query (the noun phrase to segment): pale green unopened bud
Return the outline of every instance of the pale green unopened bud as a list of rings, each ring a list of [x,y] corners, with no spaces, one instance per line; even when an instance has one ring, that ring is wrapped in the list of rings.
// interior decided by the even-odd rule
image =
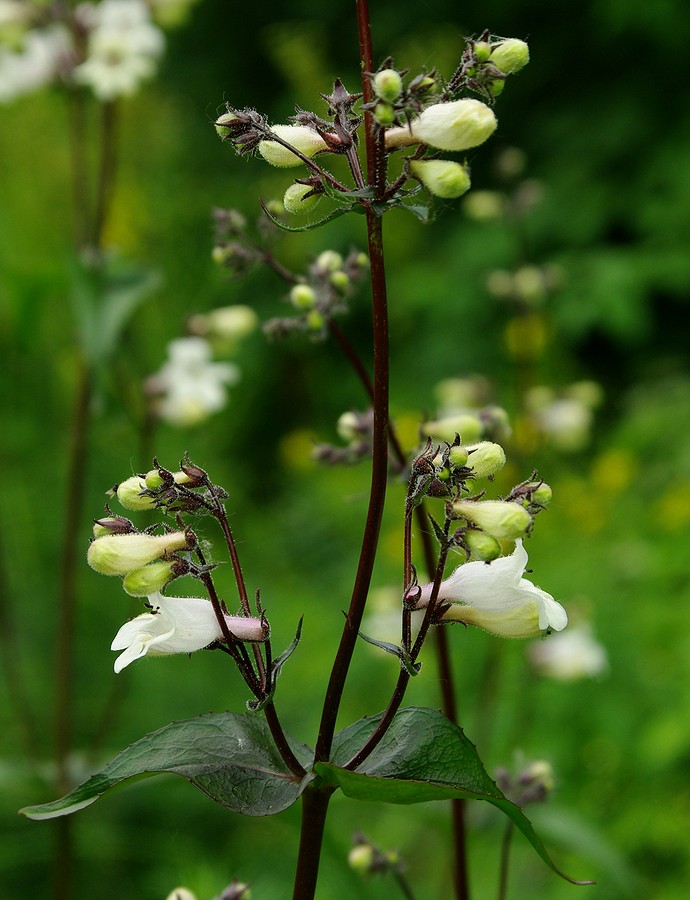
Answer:
[[[364,268],[369,266],[369,258],[367,254],[363,252],[359,252],[355,259],[355,265],[360,268]]]
[[[493,79],[490,85],[491,93],[494,97],[498,97],[503,92],[505,85],[505,79]]]
[[[453,511],[456,516],[464,518],[493,537],[497,540],[516,540],[525,536],[530,528],[532,520],[527,510],[517,503],[512,502],[488,500],[486,501],[456,501],[453,505]]]
[[[90,544],[87,555],[87,561],[92,568],[104,575],[126,575],[134,570],[142,568],[167,554],[178,550],[189,549],[193,544],[191,537],[187,532],[179,531],[162,535],[138,534],[111,534],[97,538]]]
[[[546,795],[552,792],[555,786],[555,778],[553,768],[550,762],[546,760],[537,760],[529,765],[529,767],[520,774],[519,783],[541,788],[542,792]]]
[[[373,846],[367,843],[363,843],[357,845],[351,849],[348,855],[348,864],[356,873],[362,876],[366,876],[372,873],[375,860],[375,852]]]
[[[358,438],[361,434],[360,423],[360,418],[352,411],[347,411],[339,417],[336,428],[339,435],[344,442],[351,442]]]
[[[231,133],[231,129],[227,126],[238,117],[232,113],[225,113],[217,119],[214,125],[216,132],[222,140],[225,138]]]
[[[166,483],[160,474],[160,470],[156,469],[152,469],[144,476],[145,486],[150,490],[157,490]],[[184,485],[189,484],[193,479],[186,473],[182,471],[172,473],[174,484]]]
[[[316,331],[320,331],[323,329],[325,322],[324,316],[317,310],[311,310],[307,315],[307,324],[310,330]]]
[[[309,285],[303,284],[296,284],[291,290],[289,294],[289,299],[291,303],[296,309],[303,310],[308,310],[314,307],[316,300],[316,295],[314,290]]]
[[[453,443],[457,433],[465,441],[474,442],[478,440],[482,432],[482,425],[478,417],[470,414],[459,414],[438,420],[427,422],[422,426],[423,434],[437,440]]]
[[[350,278],[344,271],[339,270],[332,273],[329,279],[330,283],[335,290],[343,294],[350,286]]]
[[[473,43],[474,56],[479,63],[487,62],[491,53],[491,48],[489,43],[485,41],[478,41]]]
[[[319,269],[332,272],[342,268],[343,266],[343,259],[341,255],[335,251],[331,250],[325,250],[316,258],[316,267]]]
[[[495,65],[499,70],[507,75],[516,73],[522,69],[529,61],[529,48],[526,42],[517,39],[506,39],[493,46],[490,58],[491,63]]]
[[[309,212],[317,206],[321,198],[319,194],[311,193],[311,196],[305,196],[313,190],[310,186],[296,183],[287,188],[284,195],[283,204],[286,211],[291,214],[304,214]]]
[[[456,162],[441,160],[420,160],[411,162],[409,167],[412,175],[418,179],[430,193],[441,198],[450,199],[457,198],[469,190],[471,183],[467,168]]]
[[[147,596],[160,591],[178,575],[175,571],[177,562],[158,561],[130,572],[123,578],[123,588],[130,596],[141,597]]]
[[[468,461],[468,449],[464,446],[454,446],[450,448],[448,460],[451,465],[455,467],[464,467]]]
[[[146,490],[147,486],[145,479],[141,476],[133,476],[118,484],[116,491],[117,498],[121,505],[127,509],[135,511],[149,510],[155,508],[156,502],[154,497],[142,495],[142,491]]]
[[[487,441],[485,441],[466,447],[469,455],[468,464],[473,470],[476,478],[487,478],[492,476],[502,469],[506,461],[506,457],[505,452],[499,444]]]
[[[551,502],[553,494],[552,489],[546,482],[535,482],[524,486],[524,490],[530,491],[531,502],[535,502],[543,506],[547,506]],[[526,500],[525,502],[530,502]]]
[[[465,150],[480,145],[488,139],[497,127],[497,120],[492,110],[479,100],[466,98],[451,102],[435,104],[425,109],[417,119],[413,120],[410,126],[390,129],[386,132],[386,148],[391,149],[421,142],[442,150],[455,151]]]
[[[326,143],[315,130],[307,126],[295,125],[276,125],[270,130],[275,134],[290,144],[308,158],[313,157],[317,152],[327,149]],[[262,157],[273,166],[280,167],[292,167],[302,164],[302,160],[290,150],[277,142],[269,140],[260,141],[258,149]]]
[[[470,553],[470,560],[491,561],[498,558],[501,554],[501,549],[500,545],[496,539],[483,531],[477,530],[468,530],[464,536],[464,541]]]
[[[377,103],[373,110],[374,117],[378,123],[383,126],[393,125],[396,115],[394,107],[390,104],[382,101]]]
[[[505,197],[500,193],[493,191],[473,191],[463,202],[463,210],[468,217],[478,221],[488,221],[498,219],[503,215],[506,206]]]
[[[403,87],[403,82],[400,73],[394,69],[389,69],[380,70],[373,78],[373,84],[374,90],[378,97],[385,101],[391,102],[396,100],[401,94]]]

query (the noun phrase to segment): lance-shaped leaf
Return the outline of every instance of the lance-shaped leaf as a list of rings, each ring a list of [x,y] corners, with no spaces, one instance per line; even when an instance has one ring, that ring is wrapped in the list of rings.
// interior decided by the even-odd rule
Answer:
[[[46,819],[66,815],[92,804],[105,793],[124,782],[162,773],[169,773],[183,777],[214,801],[234,811],[253,816],[273,815],[287,808],[295,802],[312,776],[300,781],[288,770],[277,751],[266,722],[262,717],[225,712],[172,723],[138,741],[119,754],[100,772],[59,800],[37,806],[26,807],[19,812],[33,819]],[[308,766],[313,752],[305,746],[292,744],[293,750],[302,764]]]
[[[506,798],[486,772],[474,746],[459,728],[437,710],[413,707],[400,710],[379,744],[355,772],[342,768],[360,749],[374,730],[382,715],[361,720],[337,734],[334,739],[331,763],[317,763],[314,769],[325,783],[342,788],[344,795],[357,799],[402,804],[459,798],[485,800],[504,812],[525,836],[549,867],[566,880],[579,884],[592,882],[576,882],[558,870],[522,810]]]

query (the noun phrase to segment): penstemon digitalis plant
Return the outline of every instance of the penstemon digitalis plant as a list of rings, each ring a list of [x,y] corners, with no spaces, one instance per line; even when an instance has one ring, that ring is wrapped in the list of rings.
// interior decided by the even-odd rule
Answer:
[[[409,460],[389,418],[389,358],[387,302],[382,223],[387,210],[400,207],[427,221],[432,206],[413,200],[421,193],[448,199],[458,197],[471,187],[466,164],[437,157],[436,151],[463,152],[483,144],[497,127],[492,105],[508,77],[528,62],[527,45],[523,41],[492,37],[488,31],[468,42],[459,66],[446,82],[432,70],[405,80],[389,60],[375,70],[366,0],[357,0],[357,15],[362,73],[362,93],[350,93],[339,79],[325,99],[327,118],[300,109],[290,125],[271,126],[255,109],[230,107],[216,122],[217,133],[241,154],[259,153],[270,164],[284,168],[305,166],[308,174],[288,186],[283,204],[286,213],[309,212],[324,194],[335,207],[320,221],[292,228],[265,206],[264,212],[277,227],[299,232],[353,211],[365,215],[371,277],[374,377],[333,319],[352,277],[363,267],[359,255],[345,264],[335,255],[316,262],[323,291],[289,272],[256,244],[254,253],[292,285],[291,298],[301,317],[274,329],[331,332],[360,378],[374,412],[348,424],[359,437],[357,455],[372,457],[369,502],[357,569],[337,653],[329,672],[315,748],[295,742],[286,734],[276,707],[277,678],[300,640],[301,620],[291,645],[277,655],[259,591],[250,598],[224,502],[228,495],[203,468],[185,456],[176,472],[158,465],[119,484],[114,494],[125,510],[161,512],[165,521],[143,530],[111,511],[96,521],[87,561],[100,574],[122,577],[125,592],[145,599],[148,611],[123,625],[113,641],[116,673],[140,657],[218,649],[233,660],[252,695],[243,714],[226,712],[170,724],[133,744],[97,774],[59,800],[21,810],[32,819],[64,816],[92,803],[117,784],[162,771],[182,775],[214,801],[234,811],[254,816],[276,814],[300,800],[302,821],[293,898],[314,898],[329,801],[338,789],[351,798],[400,804],[445,800],[453,801],[455,895],[469,898],[464,833],[464,802],[483,799],[501,810],[554,871],[559,873],[520,807],[505,796],[485,770],[475,748],[457,724],[445,623],[460,621],[501,637],[530,638],[565,628],[567,613],[551,596],[524,577],[528,557],[523,544],[551,492],[535,472],[500,499],[486,499],[482,488],[506,462],[503,448],[492,437],[491,420],[464,416],[425,424],[426,443]],[[406,476],[400,644],[381,642],[362,633],[390,472]],[[399,674],[386,709],[336,732],[336,721],[358,636],[398,658]],[[445,711],[401,706],[410,680],[421,672],[420,652],[431,633],[436,637]],[[233,615],[220,595],[200,528],[211,518],[221,531],[233,573],[240,609]],[[167,594],[168,586],[182,575],[195,578],[202,596],[183,597]],[[353,185],[346,184],[321,164],[332,154],[346,157]],[[449,554],[457,553],[465,561],[445,578]],[[363,170],[358,151],[362,133],[366,164]],[[241,239],[246,240],[243,224],[230,225]],[[425,584],[417,574],[422,565],[429,574]],[[412,540],[416,520],[421,548]]]

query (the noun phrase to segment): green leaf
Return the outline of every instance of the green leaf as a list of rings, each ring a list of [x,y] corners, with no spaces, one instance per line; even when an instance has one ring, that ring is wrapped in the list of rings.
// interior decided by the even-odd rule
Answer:
[[[291,226],[287,225],[273,215],[268,209],[264,202],[260,200],[260,204],[264,213],[274,225],[284,232],[303,232],[313,230],[336,219],[353,210],[351,206],[336,209],[324,217],[314,222],[299,226]]]
[[[314,770],[326,784],[341,788],[346,796],[356,799],[402,804],[459,798],[485,800],[504,812],[525,836],[545,862],[553,871],[572,883],[587,884],[592,882],[577,882],[562,873],[551,860],[544,846],[520,808],[506,798],[486,772],[473,744],[467,739],[462,730],[437,710],[415,707],[399,710],[382,740],[355,773],[342,768],[364,744],[375,728],[382,715],[361,720],[335,735],[331,763],[317,763]]]
[[[172,723],[138,741],[119,754],[101,771],[57,801],[24,808],[19,812],[37,821],[69,814],[92,804],[104,794],[124,782],[161,773],[169,773],[183,777],[214,801],[234,811],[253,816],[273,815],[287,808],[295,802],[313,776],[309,775],[300,781],[289,771],[278,754],[267,724],[262,717],[225,712]],[[309,765],[313,751],[302,745],[293,745],[293,750],[304,766]]]

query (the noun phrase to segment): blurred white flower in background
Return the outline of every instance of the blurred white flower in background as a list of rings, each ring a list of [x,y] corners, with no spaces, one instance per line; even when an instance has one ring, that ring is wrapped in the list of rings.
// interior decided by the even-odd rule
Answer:
[[[71,56],[71,43],[67,32],[60,24],[49,27],[29,31],[10,46],[0,46],[0,103],[9,103],[18,97],[44,87],[53,81]],[[0,7],[0,18],[3,11]]]
[[[77,9],[80,20],[89,30],[87,59],[74,69],[74,77],[77,82],[91,88],[98,99],[105,101],[132,94],[137,90],[141,82],[155,73],[157,62],[164,49],[164,37],[160,29],[152,23],[148,6],[141,0],[105,0],[98,5],[83,4]]]
[[[168,360],[158,372],[146,381],[146,392],[157,397],[154,402],[155,412],[164,420],[180,428],[200,424],[210,415],[221,410],[227,403],[227,386],[237,383],[240,376],[238,367],[232,363],[212,361],[212,352],[209,343],[200,337],[187,337],[174,340],[168,346]]]
[[[532,645],[527,649],[531,663],[540,674],[560,680],[577,680],[583,678],[594,677],[607,671],[608,665],[606,650],[594,637],[589,624],[581,623],[570,627],[567,631],[552,635],[543,641]]]
[[[603,402],[603,391],[595,381],[580,381],[572,384],[557,394],[554,390],[546,386],[535,386],[526,393],[525,401],[528,410],[539,431],[553,447],[564,452],[576,452],[585,448],[590,441],[594,418],[593,411]]]

